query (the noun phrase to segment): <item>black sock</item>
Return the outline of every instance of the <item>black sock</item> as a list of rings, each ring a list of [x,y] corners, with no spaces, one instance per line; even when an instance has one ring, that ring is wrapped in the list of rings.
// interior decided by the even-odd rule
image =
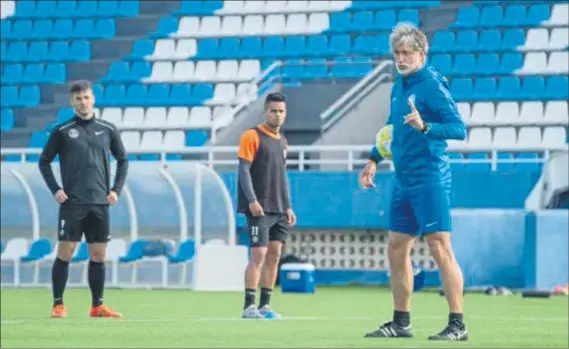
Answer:
[[[103,294],[105,278],[105,263],[99,262],[89,261],[88,272],[88,281],[92,296],[92,306],[95,307],[103,304]]]
[[[463,315],[462,313],[450,313],[449,316],[449,324],[454,324],[458,326],[462,329],[464,328]]]
[[[406,327],[410,325],[410,312],[394,311],[393,316],[393,322],[398,325],[404,327]]]
[[[63,304],[63,296],[66,285],[68,278],[69,262],[56,258],[53,265],[52,270],[52,289],[54,301],[54,306],[57,305]]]
[[[259,308],[261,308],[266,305],[269,305],[270,303],[270,298],[272,293],[272,289],[270,288],[261,288],[261,292]]]
[[[245,289],[245,296],[244,309],[248,308],[249,306],[254,304],[255,303],[256,291],[255,289]]]

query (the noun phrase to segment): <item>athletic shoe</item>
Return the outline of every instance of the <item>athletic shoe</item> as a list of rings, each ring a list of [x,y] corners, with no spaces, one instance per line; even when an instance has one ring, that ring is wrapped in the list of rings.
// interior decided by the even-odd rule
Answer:
[[[90,313],[90,317],[95,317],[114,318],[122,318],[122,314],[114,311],[107,306],[103,304],[96,307],[92,307]]]
[[[451,323],[444,329],[439,333],[428,337],[429,340],[438,340],[459,341],[464,341],[468,340],[468,332],[465,326],[460,326],[454,323]]]
[[[282,315],[277,313],[272,310],[271,309],[269,305],[266,305],[259,309],[259,313],[266,319],[281,319],[282,317]]]
[[[65,306],[62,304],[56,304],[58,305],[54,305],[52,309],[51,316],[53,318],[65,318],[67,314]]]
[[[383,324],[376,330],[365,335],[365,338],[412,338],[413,336],[412,328],[410,325],[405,327],[398,325],[392,321]]]
[[[250,306],[244,309],[241,315],[241,318],[246,319],[262,319],[265,317],[258,310],[256,305],[250,305]]]

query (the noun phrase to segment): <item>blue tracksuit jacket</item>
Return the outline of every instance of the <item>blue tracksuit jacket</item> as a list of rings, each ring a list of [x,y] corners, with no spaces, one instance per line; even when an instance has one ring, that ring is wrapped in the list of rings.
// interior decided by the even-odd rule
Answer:
[[[391,113],[387,124],[393,124],[392,155],[395,171],[396,185],[403,188],[411,188],[431,183],[446,183],[450,184],[451,176],[450,168],[446,151],[448,139],[464,140],[466,136],[466,127],[450,94],[448,81],[431,67],[425,66],[407,77],[398,75],[392,88],[391,95]],[[428,124],[429,129],[425,134],[404,123],[406,115],[412,113],[407,100],[413,94],[415,99],[415,105],[424,122]],[[375,145],[370,152],[370,158],[378,162],[382,160]]]

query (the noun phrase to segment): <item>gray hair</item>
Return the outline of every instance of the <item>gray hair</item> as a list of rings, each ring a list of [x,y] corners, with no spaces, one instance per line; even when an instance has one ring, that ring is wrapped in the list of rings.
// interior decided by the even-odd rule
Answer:
[[[406,47],[409,47],[416,51],[424,52],[426,54],[428,53],[429,45],[425,33],[417,28],[411,23],[405,22],[401,22],[396,25],[392,31],[390,35],[390,47],[392,52],[398,47],[402,45]]]

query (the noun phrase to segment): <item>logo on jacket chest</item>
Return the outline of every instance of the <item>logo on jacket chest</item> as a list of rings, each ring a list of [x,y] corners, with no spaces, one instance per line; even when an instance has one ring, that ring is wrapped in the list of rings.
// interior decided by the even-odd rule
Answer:
[[[71,128],[68,132],[68,136],[73,139],[75,139],[79,137],[79,131],[76,129],[75,128]]]

